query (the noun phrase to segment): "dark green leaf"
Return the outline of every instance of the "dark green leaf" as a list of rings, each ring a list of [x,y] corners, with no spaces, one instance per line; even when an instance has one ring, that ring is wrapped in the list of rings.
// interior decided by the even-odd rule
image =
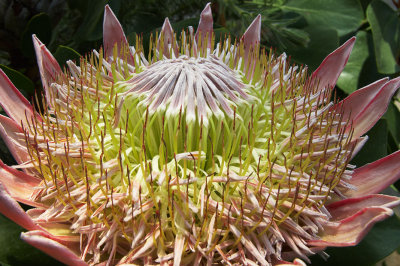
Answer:
[[[312,257],[312,265],[337,266],[337,265],[346,266],[351,266],[355,265],[360,266],[368,266],[373,265],[377,262],[386,257],[394,251],[400,246],[400,222],[397,216],[393,216],[384,221],[377,223],[361,243],[354,247],[338,248],[329,248],[325,251],[331,256],[326,262],[317,255]]]
[[[368,57],[368,51],[367,32],[361,31],[356,34],[357,39],[354,47],[347,63],[336,84],[345,92],[349,94],[353,92],[358,89],[358,84],[359,76],[361,72],[364,62]]]
[[[83,21],[81,25],[78,29],[75,35],[76,39],[84,41],[94,41],[102,38],[102,26],[104,10],[104,6],[107,4],[108,0],[100,0],[102,1],[94,0],[87,1],[88,12],[86,12]]]
[[[367,163],[369,163],[379,159],[387,155],[387,144],[388,128],[387,121],[381,118],[375,125],[367,134],[369,138],[367,142],[361,150],[355,157],[351,162],[359,167]]]
[[[50,17],[44,13],[40,13],[40,14],[33,16],[28,23],[25,30],[22,34],[21,43],[22,52],[26,57],[34,58],[34,49],[32,39],[32,34],[36,34],[36,35],[44,44],[48,44],[51,40],[52,30]]]
[[[119,14],[119,13],[122,3],[123,0],[109,0],[108,3],[110,7],[113,11],[115,14]]]
[[[368,6],[372,0],[359,0],[361,5],[363,8],[363,10],[366,10]]]
[[[60,45],[57,49],[54,55],[54,56],[62,68],[63,67],[64,67],[67,61],[70,60],[74,61],[79,63],[79,59],[81,56],[80,54],[71,48],[69,47]]]
[[[372,83],[382,78],[386,77],[386,75],[379,73],[377,67],[375,57],[375,53],[372,35],[371,31],[368,31],[366,36],[368,47],[368,51],[369,55],[368,57],[365,61],[359,76],[359,87],[362,87]]]
[[[10,165],[16,165],[17,163],[14,158],[10,152],[3,139],[1,137],[0,139],[0,158],[5,164]],[[4,115],[5,115],[4,111],[2,111],[1,114]]]
[[[400,71],[400,19],[396,12],[387,5],[381,1],[373,1],[367,9],[367,18],[371,26],[375,50],[377,64],[379,72],[387,74],[392,74]]]
[[[82,13],[86,11],[87,6],[87,2],[86,1],[76,0],[67,0],[67,2],[70,8],[73,9],[78,9],[81,13],[82,11]]]
[[[125,18],[126,23],[124,23],[127,29],[128,36],[128,40],[131,44],[134,42],[136,34],[140,34],[143,33],[145,34],[155,30],[155,29],[159,29],[162,27],[163,23],[163,18],[157,17],[153,14],[150,14],[138,12],[137,13],[133,13],[128,15]]]
[[[172,23],[171,25],[173,28],[175,32],[179,33],[183,30],[187,30],[189,26],[195,27],[194,28],[195,31],[197,28],[198,23],[199,19],[197,18],[190,18],[192,19],[187,19],[177,22]]]
[[[20,239],[20,233],[24,230],[22,228],[6,218],[0,214],[0,265],[24,266],[27,265],[40,265],[57,266],[62,264],[56,261],[48,256],[37,249],[31,246]]]
[[[10,63],[10,56],[8,52],[0,50],[0,64],[5,65],[9,65]]]
[[[360,4],[357,0],[315,0],[311,1],[307,0],[290,0],[286,5],[282,6],[282,9],[296,12],[304,16],[309,24],[315,26],[322,26],[334,28],[338,31],[340,37],[341,36],[354,31],[360,26],[364,17],[362,8]]]
[[[400,115],[399,110],[393,105],[395,104],[390,103],[388,107],[388,109],[384,116],[387,122],[388,126],[389,132],[395,141],[397,145],[397,147],[400,143]]]
[[[6,66],[0,64],[0,68],[2,69],[12,82],[15,86],[24,96],[28,98],[34,94],[35,88],[34,84],[31,80],[21,73],[17,71]]]
[[[307,64],[311,70],[316,69],[327,55],[338,47],[339,42],[336,30],[330,28],[322,27],[308,27],[303,30],[309,34],[310,38],[310,42],[306,48],[300,47],[291,47],[287,49],[286,53],[294,58],[299,63]]]

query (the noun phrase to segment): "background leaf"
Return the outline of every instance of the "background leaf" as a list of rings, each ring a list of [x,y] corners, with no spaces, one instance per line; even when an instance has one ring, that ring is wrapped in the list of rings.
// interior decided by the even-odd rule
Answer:
[[[75,34],[75,38],[81,41],[93,41],[98,40],[102,38],[102,23],[103,19],[104,7],[108,2],[107,0],[90,0],[85,2],[87,3],[86,10],[82,23]]]
[[[375,50],[376,56],[376,60],[379,72],[387,74],[391,74],[400,71],[400,17],[386,4],[381,1],[374,0],[367,9],[367,18],[371,26]]]
[[[387,121],[389,133],[395,142],[395,147],[391,147],[394,148],[390,151],[392,152],[396,151],[398,149],[400,142],[400,114],[397,109],[394,105],[393,103],[389,104],[388,109],[383,118]]]
[[[311,70],[316,69],[325,57],[331,52],[338,47],[339,43],[337,32],[335,29],[324,27],[312,27],[310,26],[304,29],[310,36],[310,41],[306,48],[296,47],[288,47],[286,53],[299,63],[307,64]]]
[[[347,63],[337,82],[337,86],[339,86],[345,93],[349,94],[355,91],[358,87],[359,76],[361,72],[363,65],[369,54],[368,49],[367,34],[365,31],[361,31],[356,34],[357,39],[354,47]]]
[[[45,254],[21,240],[20,239],[20,233],[25,230],[19,226],[2,215],[0,213],[0,265],[21,266],[31,265],[52,266],[61,266],[62,264],[56,261],[47,255]]]
[[[369,137],[368,141],[366,143],[359,153],[355,156],[351,163],[356,165],[359,167],[367,163],[369,163],[379,159],[387,155],[387,142],[388,130],[387,121],[381,118],[375,125],[372,129],[365,134]]]
[[[311,1],[307,0],[290,0],[286,5],[282,6],[282,9],[289,10],[302,14],[310,25],[316,25],[334,28],[338,31],[339,36],[342,36],[356,30],[360,26],[363,19],[363,11],[359,1],[355,0],[315,0]]]
[[[6,66],[0,64],[0,67],[9,78],[15,86],[25,97],[29,98],[31,97],[28,97],[33,95],[35,90],[35,87],[32,81],[27,77],[21,73],[17,71]]]
[[[67,66],[65,65],[68,60],[71,60],[79,63],[80,57],[81,55],[73,49],[69,47],[60,45],[54,54],[54,56],[62,68],[64,66]]]
[[[40,14],[33,16],[30,20],[24,32],[22,33],[21,44],[22,51],[25,56],[33,58],[34,56],[34,49],[32,39],[32,34],[36,34],[39,39],[45,44],[49,44],[51,38],[52,30],[50,17],[44,13],[40,13]]]

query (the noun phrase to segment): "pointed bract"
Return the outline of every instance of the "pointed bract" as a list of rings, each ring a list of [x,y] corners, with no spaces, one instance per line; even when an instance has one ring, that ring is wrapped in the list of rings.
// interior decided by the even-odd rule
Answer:
[[[337,80],[344,68],[347,62],[355,42],[356,38],[353,37],[347,41],[333,52],[326,57],[321,64],[313,74],[311,78],[313,82],[318,85],[318,90],[321,90],[326,87],[335,87]]]
[[[32,106],[18,90],[3,71],[0,68],[0,104],[8,115],[19,125],[21,125],[21,122],[26,125],[26,118],[30,119],[34,114]]]
[[[7,117],[0,115],[0,134],[5,143],[13,156],[17,163],[21,164],[30,160],[30,157],[26,149],[26,143],[22,134],[23,134],[21,127],[15,122],[11,119]]]
[[[129,45],[122,27],[119,21],[109,6],[110,5],[106,5],[105,7],[103,25],[103,40],[104,52],[107,58],[113,55],[113,50],[115,45],[117,45],[118,53],[123,59],[123,54],[124,50],[129,52],[127,60],[128,60],[128,63],[134,66],[134,62],[132,54],[130,52]]]
[[[335,202],[328,205],[327,204],[327,208],[332,217],[332,221],[339,221],[347,218],[353,215],[361,210],[365,208],[372,207],[379,207],[394,208],[400,204],[400,198],[394,196],[390,196],[381,194],[373,194],[365,196],[354,198],[350,198]]]
[[[208,36],[207,45],[208,48],[211,48],[212,35],[213,31],[213,19],[212,15],[211,4],[209,3],[208,2],[206,6],[201,13],[198,27],[195,35],[195,39],[197,43],[199,43],[199,39],[198,41],[199,36],[201,36],[201,42],[203,45],[205,40],[206,36]]]
[[[243,40],[245,52],[244,53],[245,62],[247,62],[248,56],[249,53],[251,49],[256,47],[260,42],[261,36],[261,15],[258,15],[247,29],[241,38]]]
[[[55,81],[56,77],[61,73],[61,68],[55,58],[42,42],[35,36],[37,35],[32,35],[32,38],[36,55],[38,65],[43,86],[45,91],[46,98],[49,104],[50,96],[50,84]]]
[[[0,181],[0,213],[2,214],[19,225],[28,230],[40,230],[41,228],[33,222],[33,221],[29,216],[21,207],[9,194],[3,184]]]
[[[369,207],[363,209],[352,216],[340,221],[339,225],[333,226],[329,225],[324,227],[325,229],[321,237],[321,240],[311,240],[307,243],[312,246],[327,246],[336,247],[353,246],[358,244],[362,239],[369,231],[375,223],[383,220],[393,215],[393,210],[383,207]]]
[[[160,52],[161,47],[163,49],[163,53],[167,58],[171,58],[170,51],[171,47],[175,57],[178,57],[178,45],[175,38],[174,33],[174,31],[170,23],[168,18],[166,18],[162,27],[159,37],[157,48]],[[161,43],[161,36],[163,36],[163,43]]]
[[[373,98],[358,114],[352,121],[354,130],[353,138],[357,138],[365,133],[372,128],[375,124],[382,116],[386,111],[392,97],[399,87],[400,85],[400,77],[389,81],[382,87],[378,91]]]
[[[383,86],[388,82],[389,78],[383,78],[368,85],[360,89],[359,89],[352,93],[347,97],[336,105],[337,108],[340,108],[343,113],[343,121],[351,121],[361,113],[370,103],[375,97]]]
[[[368,164],[356,169],[353,174],[351,179],[347,182],[356,187],[357,187],[357,190],[348,190],[342,191],[345,196],[350,197],[358,197],[364,195],[379,193],[400,178],[400,151],[398,151],[372,163]]]
[[[21,239],[33,246],[37,248],[59,261],[67,265],[82,266],[88,265],[71,250],[58,242],[48,238],[46,236],[43,232],[39,231],[29,231],[31,232],[21,233]]]
[[[38,179],[23,172],[17,170],[6,165],[0,160],[0,181],[6,189],[11,196],[16,200],[25,204],[32,206],[38,207],[42,207],[45,205],[32,201],[30,198],[35,189],[39,185],[41,181]]]

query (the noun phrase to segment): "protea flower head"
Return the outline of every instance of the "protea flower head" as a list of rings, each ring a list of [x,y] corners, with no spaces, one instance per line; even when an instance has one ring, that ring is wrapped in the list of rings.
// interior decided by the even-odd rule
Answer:
[[[391,98],[400,84],[400,79],[382,79],[355,92],[341,102],[331,100],[334,86],[349,57],[356,38],[350,39],[327,57],[313,74],[308,76],[306,67],[290,66],[285,54],[277,56],[260,48],[261,16],[257,17],[240,39],[223,38],[215,44],[211,9],[209,3],[201,14],[200,22],[196,32],[191,28],[177,35],[166,18],[160,33],[150,39],[149,54],[145,53],[139,36],[135,47],[129,46],[120,24],[107,5],[104,16],[104,47],[77,62],[67,61],[68,69],[63,71],[45,46],[33,35],[33,39],[44,89],[43,108],[35,110],[1,71],[0,78],[0,103],[10,117],[0,116],[0,133],[19,165],[11,167],[1,163],[0,182],[0,212],[29,231],[21,234],[22,239],[64,263],[71,265],[102,264],[210,264],[214,263],[274,265],[281,264],[303,264],[314,252],[327,257],[323,250],[327,247],[356,245],[375,223],[393,214],[392,208],[400,203],[397,197],[377,194],[400,177],[400,151],[358,169],[348,163],[368,139],[365,134],[384,113]],[[25,212],[16,201],[34,207]]]

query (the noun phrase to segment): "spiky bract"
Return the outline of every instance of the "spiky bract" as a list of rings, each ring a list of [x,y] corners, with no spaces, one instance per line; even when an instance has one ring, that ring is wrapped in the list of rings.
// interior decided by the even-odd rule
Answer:
[[[352,131],[349,121],[343,121],[340,106],[334,106],[331,100],[331,88],[320,88],[308,78],[306,69],[288,65],[286,55],[276,56],[255,46],[250,50],[242,40],[232,44],[230,38],[222,39],[215,49],[195,41],[192,32],[187,36],[182,31],[179,49],[174,39],[165,44],[163,36],[152,42],[146,59],[139,37],[133,58],[129,59],[128,47],[115,47],[111,60],[105,60],[101,50],[81,60],[79,66],[69,60],[67,70],[56,78],[41,114],[24,125],[25,138],[31,160],[25,167],[34,166],[44,183],[32,196],[34,200],[51,204],[50,208],[33,216],[35,222],[48,221],[71,223],[72,234],[80,241],[82,259],[92,263],[118,260],[122,263],[158,263],[174,259],[174,263],[208,260],[244,263],[248,257],[264,265],[281,258],[282,253],[293,252],[304,259],[314,251],[305,244],[307,240],[319,239],[318,234],[329,221],[329,213],[324,206],[339,186],[348,186],[344,181],[352,175],[348,165],[354,146],[350,144]],[[155,48],[167,47],[164,53]]]

